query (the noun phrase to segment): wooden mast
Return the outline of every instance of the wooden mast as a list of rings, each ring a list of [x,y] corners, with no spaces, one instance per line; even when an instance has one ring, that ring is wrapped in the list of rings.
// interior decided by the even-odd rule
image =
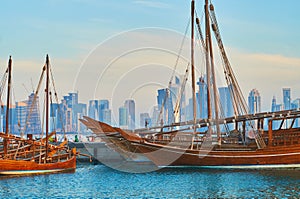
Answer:
[[[217,137],[218,141],[218,145],[221,145],[221,135],[220,128],[218,122],[219,116],[218,99],[216,81],[215,75],[214,58],[213,51],[211,34],[210,25],[210,21],[209,21],[208,21],[208,25],[207,30],[208,36],[207,34],[209,44],[208,46],[209,50],[210,62],[211,72],[212,84],[213,88],[214,106],[215,118],[217,122],[216,125]],[[206,11],[207,15],[209,15],[208,6],[208,0],[206,0]],[[208,20],[210,19],[208,17]],[[212,4],[211,7],[212,9]]]
[[[211,78],[210,74],[211,74],[210,68],[209,53],[209,39],[210,35],[209,30],[209,17],[208,4],[208,0],[205,0],[205,28],[206,32],[205,39],[206,46],[205,50],[206,64],[207,85],[207,105],[208,117],[209,123],[212,119],[211,101]],[[209,124],[208,131],[210,133],[211,126]]]
[[[10,56],[8,64],[8,84],[7,95],[7,99],[6,116],[6,122],[5,135],[8,136],[9,132],[9,111],[10,101],[11,85],[11,73],[12,61],[11,56]],[[8,149],[7,143],[7,139],[5,137],[4,142],[4,154],[6,157]]]
[[[191,69],[192,83],[193,101],[193,118],[195,124],[196,122],[196,100],[195,77],[194,57],[194,20],[195,6],[195,2],[196,1],[192,0],[191,5]]]
[[[193,107],[193,126],[194,134],[196,133],[196,101],[195,76],[194,58],[194,21],[195,5],[195,1],[193,0],[191,2],[191,67],[192,85],[192,89]],[[194,136],[193,136],[192,140],[191,149],[193,148],[194,140]]]
[[[49,116],[49,58],[47,53],[46,58],[46,90],[45,88],[46,94],[46,157],[45,161],[47,159],[48,155],[48,144],[49,136],[48,138],[49,131],[48,133],[49,129],[49,122],[48,124]]]

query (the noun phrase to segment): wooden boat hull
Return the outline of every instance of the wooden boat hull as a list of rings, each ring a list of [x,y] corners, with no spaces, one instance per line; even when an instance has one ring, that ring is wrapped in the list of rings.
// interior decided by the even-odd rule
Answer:
[[[300,145],[290,146],[276,147],[272,147],[264,149],[259,149],[251,151],[231,150],[210,150],[212,151],[198,150],[180,149],[172,147],[156,144],[144,142],[145,143],[136,143],[134,144],[140,152],[145,153],[143,154],[159,167],[172,166],[198,166],[208,168],[256,168],[295,168],[300,167]]]
[[[146,162],[150,161],[142,154],[137,151],[135,146],[132,146],[131,142],[125,138],[124,137],[134,136],[134,140],[137,141],[138,137],[132,133],[125,132],[121,129],[119,128],[115,128],[105,123],[98,121],[95,120],[91,118],[84,116],[84,120],[80,118],[80,121],[95,133],[96,135],[101,136],[101,139],[105,142],[107,147],[119,154],[122,158],[123,159],[118,159],[123,161],[124,160],[138,162]],[[105,158],[98,158],[101,160],[105,160]]]
[[[76,156],[74,156],[69,159],[65,161],[61,162],[49,163],[37,163],[32,161],[18,160],[0,160],[0,175],[23,175],[44,174],[56,173],[67,172],[75,172],[76,168]]]
[[[234,145],[234,147],[226,146],[216,147],[218,146],[208,146],[204,149],[194,149],[182,148],[166,144],[153,143],[141,138],[139,140],[135,137],[130,139],[131,133],[124,136],[127,132],[110,126],[104,123],[97,122],[97,127],[94,129],[102,129],[102,133],[105,134],[108,126],[115,132],[119,132],[122,136],[122,139],[115,139],[111,144],[115,145],[115,148],[125,148],[133,153],[142,153],[158,167],[165,167],[169,166],[178,167],[193,166],[208,168],[229,168],[248,169],[252,168],[256,169],[261,168],[300,168],[300,145],[299,141],[293,144],[277,146],[267,146],[266,148],[262,149],[253,148],[241,145]]]

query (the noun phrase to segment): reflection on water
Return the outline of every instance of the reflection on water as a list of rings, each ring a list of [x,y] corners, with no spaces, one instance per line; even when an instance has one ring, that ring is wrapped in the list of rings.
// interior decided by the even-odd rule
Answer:
[[[217,198],[215,197],[227,198],[298,198],[300,194],[299,183],[300,185],[300,170],[269,170],[265,171],[259,170],[248,171],[236,170],[217,170],[199,169],[195,168],[191,169],[163,169],[155,172],[138,174],[125,173],[111,169],[102,165],[79,164],[76,173],[45,175],[26,177],[16,177],[10,178],[4,177],[0,177],[0,198],[99,198]]]

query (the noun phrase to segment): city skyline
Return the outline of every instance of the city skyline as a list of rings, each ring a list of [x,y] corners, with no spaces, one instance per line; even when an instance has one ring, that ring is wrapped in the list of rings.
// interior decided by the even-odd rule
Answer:
[[[84,116],[88,116],[94,119],[116,126],[127,129],[132,129],[170,124],[174,122],[175,118],[173,114],[173,105],[177,98],[167,94],[166,96],[165,90],[159,89],[157,92],[157,103],[152,112],[140,112],[135,110],[135,103],[134,99],[128,99],[123,102],[123,105],[118,108],[118,118],[112,114],[113,107],[110,107],[110,100],[106,99],[92,99],[86,104],[78,101],[79,93],[69,93],[62,98],[60,103],[52,103],[50,111],[50,131],[56,130],[58,132],[83,132],[87,129],[80,123],[78,119]],[[11,108],[12,119],[9,123],[13,127],[11,132],[18,133],[25,133],[29,129],[35,129],[34,132],[41,131],[41,113],[37,97],[37,104],[31,105],[34,94],[28,95],[28,100],[17,102]],[[291,88],[282,88],[282,96],[280,96],[282,103],[277,102],[278,97],[274,96],[270,104],[270,109],[264,111],[279,111],[300,108],[300,98],[291,97]],[[229,117],[233,116],[233,109],[228,87],[219,87],[220,98],[222,117]],[[248,101],[249,113],[257,113],[261,112],[261,99],[260,92],[256,89],[249,90]],[[197,101],[197,118],[205,117],[207,114],[205,103],[201,103],[199,91],[203,91],[207,84],[199,77],[199,87]],[[191,99],[188,99],[189,103],[181,102],[186,105],[180,108],[181,121],[193,119],[189,113],[192,112]],[[2,106],[0,128],[5,128],[4,117],[6,106]],[[172,85],[175,92],[179,86],[180,80],[177,78],[176,83]],[[27,122],[29,111],[33,108],[30,119]],[[24,125],[28,122],[29,126]]]

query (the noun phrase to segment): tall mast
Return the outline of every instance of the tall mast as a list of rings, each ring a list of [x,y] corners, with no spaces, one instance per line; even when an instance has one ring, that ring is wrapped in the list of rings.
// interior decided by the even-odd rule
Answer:
[[[210,74],[211,74],[210,68],[209,51],[209,42],[210,32],[209,17],[208,4],[208,0],[205,0],[205,27],[206,33],[205,40],[206,46],[205,50],[206,64],[207,85],[207,104],[208,118],[209,122],[212,118],[211,101],[211,78]],[[209,127],[210,129],[210,126]]]
[[[45,89],[46,93],[46,160],[48,156],[48,142],[49,136],[48,138],[49,131],[48,133],[49,127],[49,122],[48,124],[49,116],[49,58],[47,53],[46,58],[46,91]]]
[[[195,83],[195,75],[194,58],[194,20],[195,6],[195,2],[196,1],[192,0],[191,5],[191,67],[192,85],[193,103],[193,114],[194,126],[196,122],[196,100]],[[195,131],[195,126],[194,129]]]
[[[194,134],[196,133],[196,100],[195,83],[195,75],[194,58],[194,21],[195,5],[195,1],[193,0],[191,2],[191,67],[192,85],[192,89],[193,107],[193,126]],[[194,136],[192,138],[191,149],[193,149],[194,141]]]
[[[10,56],[8,64],[8,84],[7,95],[7,99],[6,116],[6,124],[5,135],[8,136],[9,132],[9,111],[10,101],[11,85],[11,73],[12,61],[11,56]],[[7,146],[8,148],[7,143],[7,139],[4,139],[4,154],[6,157],[7,153],[7,149],[8,151]]]
[[[208,25],[207,29],[208,37],[209,47],[210,63],[212,80],[214,100],[214,107],[217,132],[218,144],[219,146],[221,143],[221,135],[220,128],[218,123],[219,115],[219,111],[218,104],[216,80],[215,75],[214,58],[213,51],[211,34],[210,25],[210,21],[209,21],[208,21]],[[206,0],[207,4],[206,5],[207,15],[209,15],[208,6],[208,0]],[[211,8],[212,10],[212,6],[211,4]],[[210,19],[208,17],[208,20]]]

